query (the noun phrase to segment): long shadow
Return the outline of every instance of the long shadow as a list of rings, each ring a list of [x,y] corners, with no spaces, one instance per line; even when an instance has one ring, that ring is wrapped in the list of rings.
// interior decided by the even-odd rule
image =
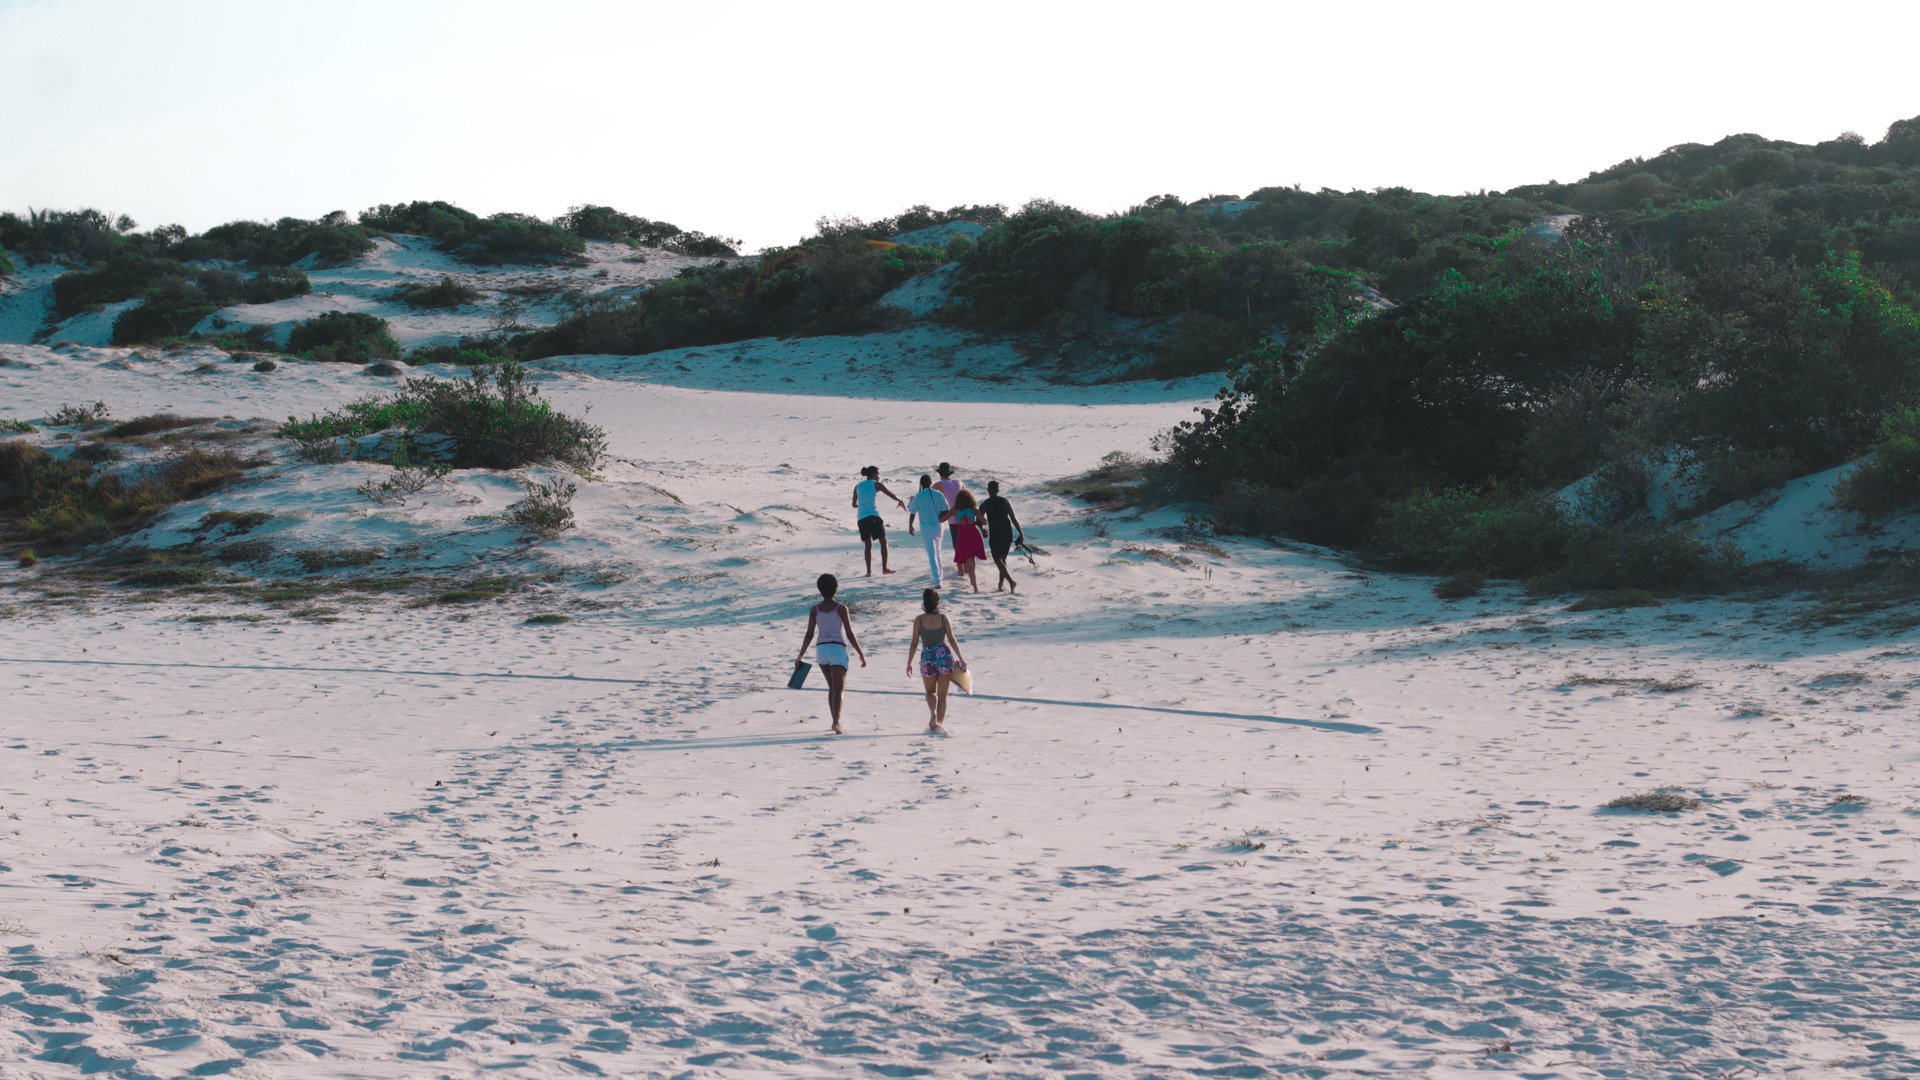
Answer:
[[[643,686],[672,685],[674,680],[655,678],[642,679],[593,676],[500,672],[470,672],[348,667],[251,664],[225,664],[0,657],[0,663],[150,668],[406,676],[411,677],[555,681]],[[985,694],[971,696],[983,700],[1109,710],[1119,710],[1276,724],[1352,734],[1379,734],[1381,729],[1367,725],[1250,714],[1139,705],[1101,701],[1082,701]],[[924,699],[923,692],[848,689],[846,693]]]
[[[985,694],[965,695],[975,700],[1014,702],[1094,709],[1121,710],[1287,725],[1352,734],[1379,734],[1382,730],[1369,725],[1262,715],[1129,704],[1104,701],[1083,701]],[[910,691],[863,690],[849,688],[845,693],[884,696],[903,696],[924,700],[924,692]]]
[[[747,748],[922,737],[919,733],[851,734],[834,735],[821,732],[802,735],[781,736],[749,735],[684,739],[616,740],[589,743],[571,742],[544,742],[524,745],[465,749],[442,749],[439,753],[498,753],[508,751],[562,751],[571,750],[605,752],[652,752]]]

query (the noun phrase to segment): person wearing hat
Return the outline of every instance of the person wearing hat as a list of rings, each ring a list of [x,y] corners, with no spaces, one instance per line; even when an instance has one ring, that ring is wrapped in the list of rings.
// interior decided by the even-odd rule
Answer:
[[[963,486],[959,480],[953,478],[954,470],[950,463],[942,461],[935,470],[941,479],[932,484],[934,488],[942,493],[950,509],[958,506],[958,498]],[[949,523],[949,537],[950,547],[954,550],[958,551],[958,540],[957,527]]]
[[[891,492],[879,479],[879,468],[870,464],[860,471],[864,479],[856,483],[853,493],[852,504],[856,511],[857,526],[864,548],[867,576],[872,576],[873,543],[877,540],[880,545],[883,575],[895,572],[889,566],[888,548],[884,522],[877,509],[877,494],[883,494],[892,499],[903,510],[906,506],[905,502]]]

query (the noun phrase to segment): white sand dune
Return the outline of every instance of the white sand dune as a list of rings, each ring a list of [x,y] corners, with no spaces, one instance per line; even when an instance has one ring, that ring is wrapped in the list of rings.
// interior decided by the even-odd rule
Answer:
[[[324,599],[319,613],[133,592],[49,597],[32,571],[0,570],[0,1076],[629,1076],[1450,1075],[1903,1074],[1920,1067],[1914,711],[1920,644],[1799,619],[1791,601],[1701,600],[1625,612],[1578,612],[1512,591],[1446,604],[1420,579],[1362,572],[1323,552],[1185,535],[1179,511],[1095,515],[1040,488],[1117,450],[1135,452],[1206,396],[1205,386],[1080,389],[1032,382],[947,339],[732,345],[665,358],[573,358],[549,366],[543,391],[608,426],[616,459],[578,495],[579,529],[539,544],[484,519],[516,495],[511,476],[473,473],[398,507],[374,507],[352,489],[381,466],[278,463],[161,519],[132,542],[186,544],[209,509],[263,509],[286,576],[299,550],[378,549],[368,572],[535,575],[532,587],[490,604],[409,607],[399,600]],[[847,493],[869,461],[898,489],[944,458],[971,484],[1001,478],[1045,559],[1018,564],[1019,596],[947,592],[982,694],[953,703],[950,738],[931,738],[904,648],[926,567],[899,532],[895,577],[862,579]],[[153,411],[274,418],[329,407],[380,384],[328,364],[202,369],[212,354],[8,346],[0,386],[11,415],[36,416],[64,401],[105,400],[122,418]],[[851,672],[846,737],[827,736],[824,695],[783,689],[815,574],[839,573],[871,665]],[[1615,796],[1667,786],[1704,800],[1670,816],[1601,810]]]

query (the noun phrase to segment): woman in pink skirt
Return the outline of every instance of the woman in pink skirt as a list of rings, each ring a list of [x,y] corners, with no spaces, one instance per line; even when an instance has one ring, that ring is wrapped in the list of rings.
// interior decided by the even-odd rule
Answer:
[[[959,571],[966,576],[976,594],[980,591],[976,575],[976,563],[987,555],[975,498],[970,490],[962,489],[959,494],[951,521],[955,543],[954,558]]]

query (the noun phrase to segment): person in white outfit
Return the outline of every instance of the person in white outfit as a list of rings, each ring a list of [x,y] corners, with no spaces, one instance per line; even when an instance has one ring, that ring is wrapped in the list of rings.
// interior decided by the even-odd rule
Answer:
[[[908,504],[910,534],[917,532],[922,538],[928,556],[934,589],[941,588],[942,539],[943,531],[942,526],[952,515],[951,505],[943,494],[933,487],[932,477],[924,473],[920,478],[920,489]]]

